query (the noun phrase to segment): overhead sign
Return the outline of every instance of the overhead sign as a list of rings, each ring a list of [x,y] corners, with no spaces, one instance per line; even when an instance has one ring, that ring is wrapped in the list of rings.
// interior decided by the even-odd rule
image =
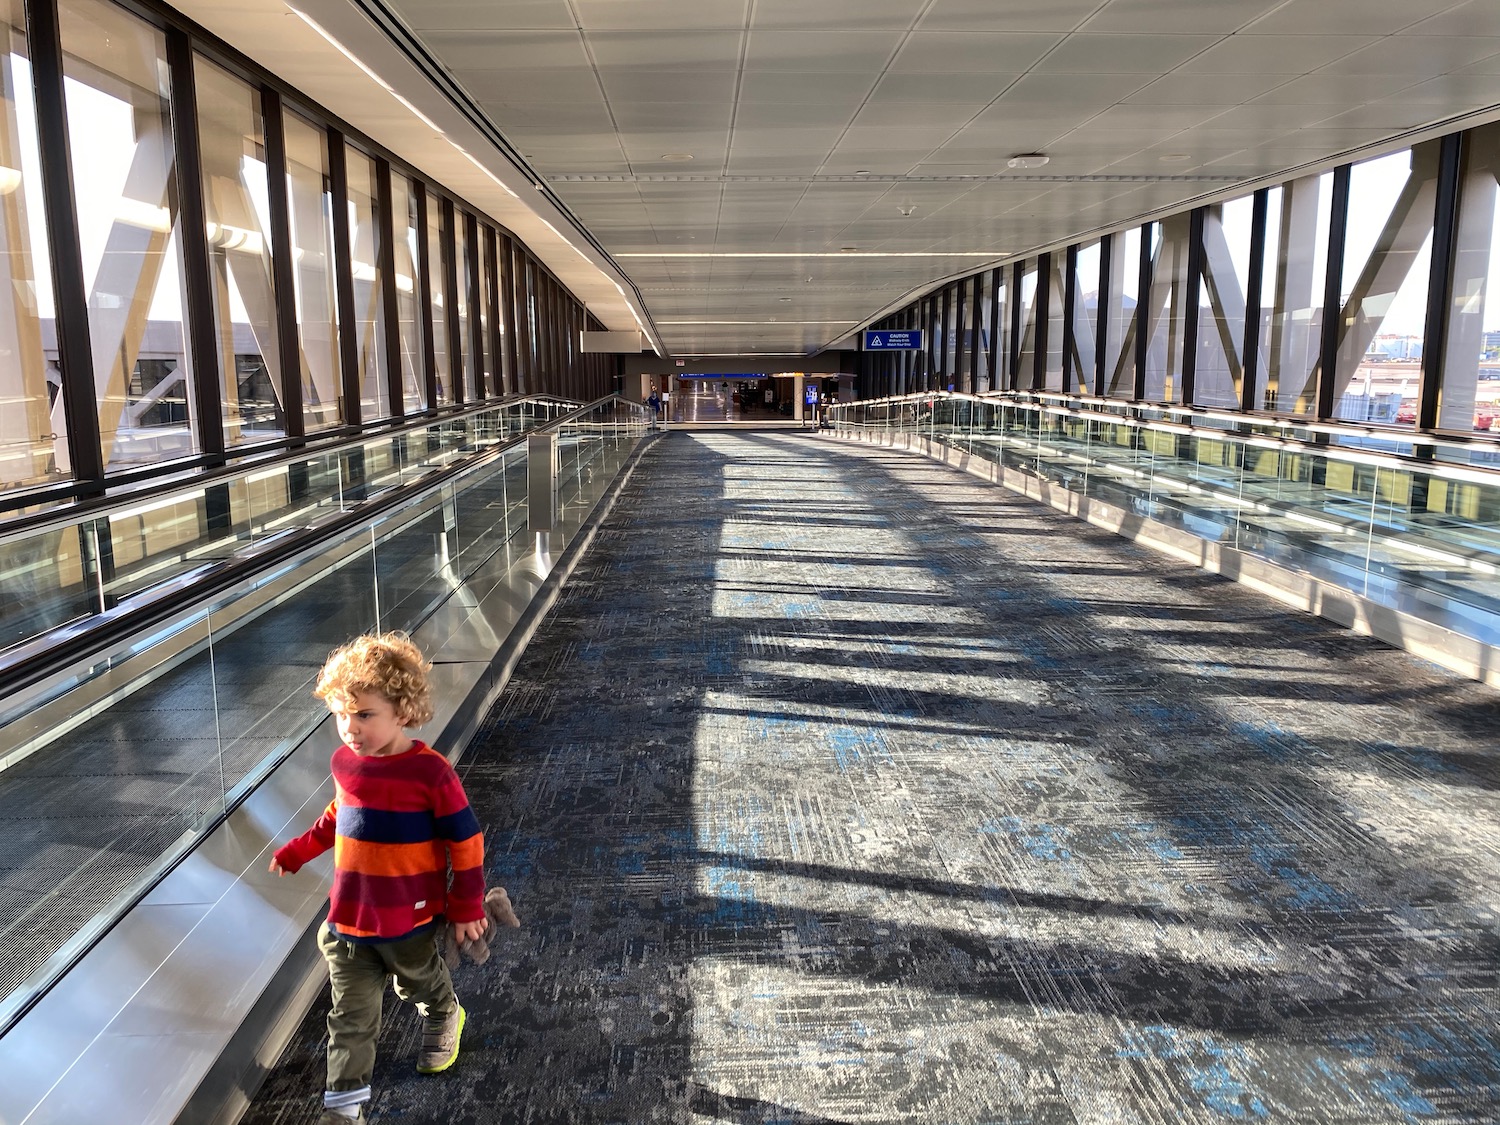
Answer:
[[[864,351],[882,350],[921,350],[923,346],[923,330],[890,330],[886,331],[864,331]]]

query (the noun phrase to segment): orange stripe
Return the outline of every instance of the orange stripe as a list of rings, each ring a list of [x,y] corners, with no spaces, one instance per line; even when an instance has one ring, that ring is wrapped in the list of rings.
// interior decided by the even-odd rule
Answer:
[[[468,839],[450,845],[451,866],[455,871],[483,866],[483,843],[481,835],[477,834]]]
[[[440,850],[430,841],[406,844],[374,843],[341,836],[336,840],[335,865],[338,869],[369,875],[418,875],[445,869]]]

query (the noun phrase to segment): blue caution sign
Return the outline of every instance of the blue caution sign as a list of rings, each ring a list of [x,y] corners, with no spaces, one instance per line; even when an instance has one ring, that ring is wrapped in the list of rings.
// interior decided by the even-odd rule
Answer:
[[[864,351],[882,350],[921,350],[923,346],[923,330],[888,330],[884,331],[864,331]]]

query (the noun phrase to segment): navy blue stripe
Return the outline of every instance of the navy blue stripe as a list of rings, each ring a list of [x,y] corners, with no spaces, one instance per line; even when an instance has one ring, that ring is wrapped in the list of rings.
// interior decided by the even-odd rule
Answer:
[[[454,841],[465,840],[481,831],[477,818],[470,807],[466,805],[463,809],[449,815],[434,818],[434,829],[437,836],[443,839]]]
[[[425,810],[401,812],[346,805],[340,805],[337,815],[337,831],[339,835],[373,843],[404,844],[427,842],[434,838],[434,822],[431,813]]]

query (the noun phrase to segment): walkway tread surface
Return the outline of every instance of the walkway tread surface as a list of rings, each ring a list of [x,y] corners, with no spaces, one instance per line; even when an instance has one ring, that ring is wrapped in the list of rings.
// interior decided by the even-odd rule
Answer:
[[[650,451],[460,767],[487,836],[489,878],[508,887],[524,927],[499,936],[491,962],[455,975],[471,1019],[458,1065],[436,1079],[413,1073],[420,1021],[393,1001],[381,1040],[371,1118],[374,1123],[915,1122],[981,1123],[1492,1122],[1500,1118],[1499,770],[1497,693],[939,465],[898,453],[786,433],[672,433]],[[319,1111],[325,1006],[318,1004],[263,1087],[246,1125],[302,1125]]]

